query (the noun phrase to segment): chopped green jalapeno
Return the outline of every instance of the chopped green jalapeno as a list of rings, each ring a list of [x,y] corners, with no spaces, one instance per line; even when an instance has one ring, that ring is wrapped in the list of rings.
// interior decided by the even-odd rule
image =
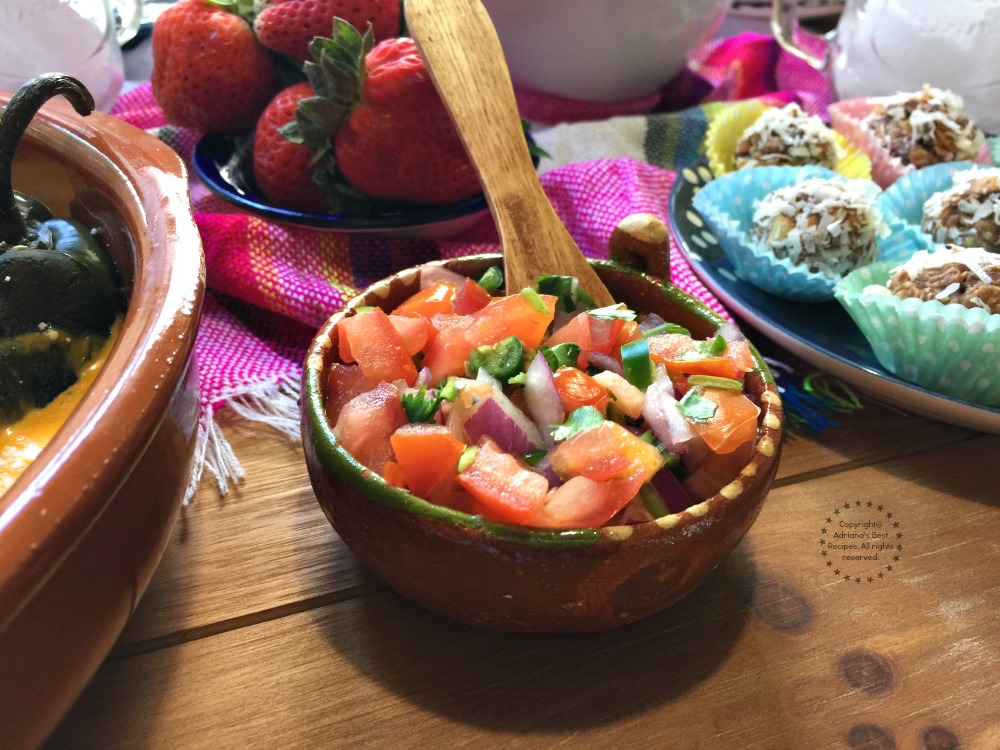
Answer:
[[[511,336],[493,345],[479,347],[470,351],[469,360],[470,369],[475,373],[481,369],[497,379],[505,383],[523,370],[523,359],[524,351],[522,342],[515,336]]]
[[[638,388],[644,390],[651,385],[653,377],[653,365],[650,356],[648,339],[642,338],[625,344],[621,348],[622,363],[625,376],[629,383]]]
[[[491,266],[482,276],[478,282],[481,287],[488,292],[494,291],[502,286],[503,282],[503,275],[501,269],[497,266]]]
[[[548,310],[538,292],[530,288],[521,289],[521,294],[532,308],[537,312],[541,314],[548,314]]]
[[[641,486],[639,493],[644,507],[654,518],[660,518],[670,514],[670,512],[657,491],[648,483]]]
[[[671,323],[664,323],[646,331],[642,334],[642,338],[648,338],[657,335],[666,333],[671,334],[680,334],[690,336],[690,331],[682,326]]]
[[[546,451],[542,449],[527,452],[524,456],[524,460],[531,466],[536,466],[546,454]]]
[[[688,378],[688,383],[692,386],[702,386],[718,388],[726,390],[739,391],[743,391],[743,384],[738,380],[719,376],[701,375],[693,375]]]
[[[459,459],[457,468],[459,473],[463,472],[472,464],[479,450],[479,446],[467,446],[460,456]]]

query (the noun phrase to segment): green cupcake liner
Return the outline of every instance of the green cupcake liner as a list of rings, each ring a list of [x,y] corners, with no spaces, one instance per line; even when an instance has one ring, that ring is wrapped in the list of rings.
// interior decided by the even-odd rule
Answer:
[[[956,304],[944,304],[936,300],[900,299],[894,295],[864,293],[868,285],[885,285],[895,264],[887,262],[877,262],[851,272],[836,286],[834,294],[866,337],[877,359],[884,368],[898,377],[933,391],[985,406],[1000,406],[1000,316],[979,308],[972,309]]]

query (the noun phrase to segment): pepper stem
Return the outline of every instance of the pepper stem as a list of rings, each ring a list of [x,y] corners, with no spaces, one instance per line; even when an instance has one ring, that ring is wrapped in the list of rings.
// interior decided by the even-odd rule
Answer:
[[[27,230],[24,218],[17,207],[12,182],[12,164],[17,145],[34,116],[47,101],[57,95],[63,95],[81,116],[89,115],[95,108],[93,97],[81,82],[67,75],[55,73],[48,73],[29,80],[12,97],[0,117],[0,242],[10,246],[22,243],[27,239]]]

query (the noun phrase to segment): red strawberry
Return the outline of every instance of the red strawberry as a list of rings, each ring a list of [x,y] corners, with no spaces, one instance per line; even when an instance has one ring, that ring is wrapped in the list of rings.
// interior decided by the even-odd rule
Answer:
[[[327,161],[322,171],[332,175],[328,151],[332,139],[337,170],[357,191],[372,197],[432,204],[448,204],[473,196],[481,190],[477,175],[412,39],[395,37],[372,46],[371,32],[361,35],[351,25],[337,19],[332,39],[314,38],[310,48],[318,63],[306,62],[304,69],[319,97],[300,104],[297,116],[297,135]]]
[[[378,40],[398,36],[400,29],[400,0],[276,0],[258,14],[254,22],[254,28],[259,42],[270,49],[300,62],[306,61],[309,57],[308,44],[313,37],[325,37],[331,34],[335,16],[344,19],[357,28],[364,28],[371,22],[374,36]]]
[[[181,0],[158,16],[152,35],[153,65],[151,79],[154,95],[169,122],[207,132],[233,132],[250,128],[279,85],[276,69],[270,53],[255,40],[251,24],[239,14],[253,0]]]
[[[289,141],[279,130],[294,120],[298,101],[315,95],[312,87],[307,81],[289,87],[278,93],[267,106],[258,121],[255,133],[253,159],[255,179],[264,196],[272,203],[282,207],[306,211],[324,212],[330,209],[329,195],[312,178],[312,150],[307,146]]]

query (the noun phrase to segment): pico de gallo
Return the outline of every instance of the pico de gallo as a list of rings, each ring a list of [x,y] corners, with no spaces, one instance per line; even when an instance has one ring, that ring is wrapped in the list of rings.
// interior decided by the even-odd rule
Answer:
[[[539,276],[537,287],[506,296],[494,296],[502,284],[501,270],[493,266],[478,281],[441,269],[423,273],[420,290],[391,311],[363,306],[336,323],[339,360],[329,367],[325,409],[336,436],[353,457],[392,484],[428,501],[493,520],[551,529],[584,528],[639,523],[683,510],[719,491],[748,463],[757,432],[759,408],[744,392],[744,375],[753,369],[752,351],[735,326],[725,325],[705,341],[654,314],[640,315],[621,304],[598,308],[571,276]]]

